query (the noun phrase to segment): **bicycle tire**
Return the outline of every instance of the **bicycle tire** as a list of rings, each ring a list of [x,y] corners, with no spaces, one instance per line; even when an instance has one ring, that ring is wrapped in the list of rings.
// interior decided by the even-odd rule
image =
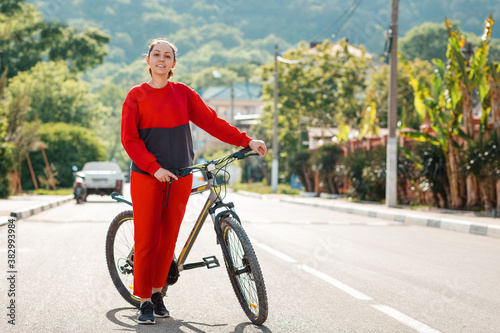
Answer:
[[[106,238],[106,259],[109,272],[114,285],[122,297],[130,304],[136,307],[140,306],[140,298],[133,294],[133,265],[127,264],[127,258],[133,250],[134,242],[133,213],[130,209],[122,212],[115,217],[109,227]]]
[[[235,269],[231,271],[228,266],[228,257],[225,261],[228,275],[237,298],[243,310],[253,324],[260,325],[266,321],[268,313],[268,307],[267,294],[262,272],[255,252],[247,235],[240,223],[231,216],[225,216],[220,223],[224,242],[227,247]]]
[[[74,196],[75,194],[76,203],[79,204],[82,202],[82,194],[83,190],[80,185],[75,188],[75,192]]]

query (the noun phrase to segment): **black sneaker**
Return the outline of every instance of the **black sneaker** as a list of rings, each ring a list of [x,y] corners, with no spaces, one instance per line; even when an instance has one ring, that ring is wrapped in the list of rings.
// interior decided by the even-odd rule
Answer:
[[[159,292],[154,292],[151,298],[153,304],[154,310],[154,316],[157,317],[163,317],[161,318],[169,317],[169,312],[166,308],[163,302],[163,297],[161,293]]]
[[[154,307],[152,302],[146,301],[141,305],[139,309],[140,313],[136,321],[140,324],[153,324],[155,323],[154,312]]]

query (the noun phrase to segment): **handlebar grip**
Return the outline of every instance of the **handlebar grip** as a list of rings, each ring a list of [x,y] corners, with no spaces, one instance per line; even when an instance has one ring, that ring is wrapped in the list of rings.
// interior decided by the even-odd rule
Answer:
[[[239,151],[240,152],[244,154],[249,152],[253,150],[248,146],[249,147],[244,148]]]
[[[232,158],[233,157],[237,159],[242,159],[251,155],[246,155],[247,153],[252,151],[253,150],[249,147],[246,147],[232,154]]]
[[[180,178],[184,177],[192,173],[192,171],[191,170],[187,168],[182,168],[184,169],[178,169],[168,170],[171,172],[176,176]]]

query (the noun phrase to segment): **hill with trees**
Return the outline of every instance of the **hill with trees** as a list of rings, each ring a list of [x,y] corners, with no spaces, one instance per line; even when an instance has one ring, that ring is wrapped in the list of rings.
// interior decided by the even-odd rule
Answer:
[[[359,0],[350,1],[332,0],[327,1],[313,0],[270,1],[260,0],[249,1],[237,0],[165,0],[139,1],[123,0],[115,1],[83,0],[56,1],[50,9],[47,1],[33,1],[44,14],[47,19],[56,19],[74,26],[95,27],[112,36],[108,61],[129,63],[141,57],[148,40],[160,36],[168,37],[176,43],[182,56],[194,51],[213,41],[220,42],[223,49],[241,48],[248,51],[256,46],[264,46],[268,52],[272,52],[272,43],[264,42],[270,39],[281,40],[285,46],[289,44],[294,45],[301,41],[322,41],[334,34],[333,41],[347,38],[354,44],[363,44],[370,53],[379,54],[383,53],[385,39],[384,32],[388,27],[390,19],[390,1],[384,0],[363,1]],[[446,2],[429,0],[424,0],[419,2],[399,1],[399,35],[403,36],[412,28],[426,22],[443,23],[445,16],[454,21],[459,21],[463,30],[480,36],[482,23],[489,13],[500,12],[500,4],[494,0],[478,0],[473,3],[456,0]],[[492,38],[500,38],[500,32],[493,32]],[[260,41],[261,45],[254,45],[255,41]]]
[[[334,43],[346,37],[351,44],[363,45],[368,52],[380,56],[384,54],[385,35],[390,19],[390,0],[373,0],[369,1],[355,0],[348,2],[337,0],[322,1],[317,0],[264,1],[222,0],[154,0],[145,2],[126,0],[109,1],[89,0],[73,0],[54,2],[33,0],[48,20],[58,20],[77,27],[96,28],[111,36],[106,64],[121,64],[100,69],[95,75],[100,78],[113,76],[116,72],[124,84],[130,84],[129,80],[122,80],[125,75],[134,80],[147,75],[135,61],[142,61],[149,40],[158,37],[167,37],[179,47],[179,61],[176,78],[201,89],[212,82],[198,78],[196,74],[202,74],[209,78],[213,66],[220,68],[232,65],[234,74],[242,80],[249,79],[260,65],[272,61],[273,46],[277,43],[282,52],[303,41],[311,42],[331,39]],[[461,22],[462,31],[480,35],[484,19],[492,12],[500,12],[500,3],[493,0],[479,0],[472,3],[457,0],[444,2],[425,0],[417,2],[399,1],[399,33],[402,37],[411,29],[426,22],[443,24],[445,17]],[[492,37],[500,37],[500,31],[494,31]],[[116,85],[122,83],[114,76],[112,80]],[[93,82],[98,78],[86,77]],[[124,74],[124,66],[130,66]],[[446,36],[440,39],[446,43]]]

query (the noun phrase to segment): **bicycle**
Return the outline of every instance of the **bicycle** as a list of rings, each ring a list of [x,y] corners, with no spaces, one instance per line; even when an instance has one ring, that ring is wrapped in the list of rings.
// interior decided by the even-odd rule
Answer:
[[[220,172],[227,173],[226,166],[234,161],[258,154],[254,153],[248,154],[252,149],[245,148],[215,160],[172,171],[178,177],[183,177],[199,170],[205,173],[208,182],[192,189],[191,194],[209,191],[208,197],[178,258],[174,258],[169,273],[166,285],[161,289],[164,297],[169,286],[176,283],[182,271],[202,267],[210,269],[220,266],[218,259],[214,256],[204,257],[201,262],[185,263],[191,249],[208,215],[212,218],[217,241],[221,247],[227,272],[237,298],[244,312],[251,322],[258,325],[263,324],[267,318],[268,312],[267,294],[261,269],[256,254],[236,212],[232,202],[224,203],[221,197],[221,187],[218,183],[216,175]],[[127,302],[136,307],[140,306],[140,299],[133,294],[133,259],[134,253],[133,232],[133,214],[131,209],[120,213],[114,218],[108,230],[106,240],[106,258],[109,272],[113,282],[120,294]],[[117,193],[113,193],[111,197],[118,201],[126,203],[132,207],[132,203]]]

